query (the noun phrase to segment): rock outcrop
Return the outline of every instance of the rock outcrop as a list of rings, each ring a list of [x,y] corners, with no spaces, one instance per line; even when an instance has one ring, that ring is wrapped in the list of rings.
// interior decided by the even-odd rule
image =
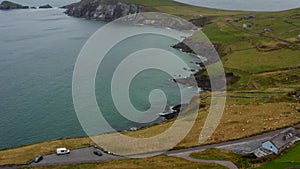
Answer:
[[[196,80],[197,86],[203,89],[203,90],[212,91],[211,84],[211,83],[215,83],[213,91],[214,90],[221,90],[225,87],[224,85],[230,86],[231,85],[237,82],[240,78],[241,77],[236,76],[232,73],[231,72],[227,73],[225,73],[225,77],[223,80],[223,76],[221,74],[219,75],[212,75],[210,78],[209,76],[205,74],[205,70],[201,71],[200,71],[190,76],[185,78],[173,79],[175,82],[183,84],[189,86],[195,86],[195,82],[194,79]]]
[[[24,6],[19,4],[8,1],[3,1],[0,5],[0,10],[4,10],[17,9],[26,9],[30,8],[28,6]]]
[[[52,6],[48,4],[46,5],[39,6],[39,8],[42,8],[40,9],[44,8],[44,9],[48,8],[52,8]]]
[[[184,20],[178,17],[167,14],[153,12],[149,12],[143,13],[144,7],[143,5],[129,3],[125,0],[81,0],[80,2],[67,5],[60,8],[68,9],[64,12],[70,16],[89,19],[98,20],[109,22],[118,19],[120,19],[116,22],[122,22],[133,25],[148,25],[156,27],[164,28],[168,28],[178,30],[183,30],[194,31],[199,29],[190,22]]]
[[[72,4],[62,7],[68,9],[64,12],[71,16],[89,19],[93,19],[97,20],[106,21],[108,22],[130,14],[135,14],[141,12],[143,8],[143,6],[136,4],[130,4],[123,1],[119,1],[97,0],[92,1],[84,0],[80,1],[82,2]]]

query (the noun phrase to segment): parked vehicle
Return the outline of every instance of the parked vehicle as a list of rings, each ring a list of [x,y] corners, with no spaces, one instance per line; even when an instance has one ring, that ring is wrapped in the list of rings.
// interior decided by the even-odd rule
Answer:
[[[71,153],[70,152],[70,150],[65,148],[57,148],[56,151],[57,155],[62,155]]]
[[[93,152],[95,155],[102,156],[102,153],[98,150],[97,150]]]
[[[40,162],[43,158],[43,157],[44,156],[40,155],[36,157],[35,156],[34,162],[36,163]]]

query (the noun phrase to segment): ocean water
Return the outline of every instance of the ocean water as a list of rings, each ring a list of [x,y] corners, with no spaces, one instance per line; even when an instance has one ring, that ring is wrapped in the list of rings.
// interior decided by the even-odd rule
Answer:
[[[91,34],[99,28],[104,25],[104,23],[72,18],[62,14],[63,10],[54,9],[44,10],[22,10],[0,11],[0,98],[0,148],[10,147],[62,137],[67,137],[84,135],[73,111],[73,106],[71,96],[71,84],[73,67],[77,56],[82,46]]]
[[[91,35],[105,24],[104,22],[94,21],[70,17],[64,14],[62,9],[55,8],[53,9],[32,9],[22,10],[0,11],[0,124],[0,149],[18,146],[48,140],[65,137],[69,137],[82,136],[86,135],[81,127],[76,115],[72,100],[72,78],[74,66],[78,55],[82,47]],[[117,114],[112,101],[109,86],[109,80],[105,81],[100,79],[110,79],[113,71],[120,60],[120,56],[137,49],[136,47],[141,45],[153,47],[158,47],[172,52],[179,56],[187,63],[195,67],[191,62],[200,60],[194,56],[182,53],[170,47],[173,44],[177,44],[176,40],[159,36],[146,35],[146,36],[129,39],[115,48],[110,54],[109,60],[98,69],[102,69],[101,74],[97,75],[96,86],[96,90],[97,100],[101,103],[99,106],[113,127],[117,130],[121,130],[144,126],[149,124],[138,124],[127,120]],[[149,92],[154,89],[159,88],[165,92],[170,106],[179,103],[180,96],[177,85],[171,81],[169,75],[156,70],[140,73],[132,83],[130,87],[130,93],[133,104],[137,109],[143,111],[149,109]],[[59,6],[66,4],[59,1],[54,1],[57,3],[48,3],[52,5]],[[28,4],[17,1],[25,5],[36,5],[45,4],[44,2],[40,3]],[[158,118],[155,122],[162,120]]]

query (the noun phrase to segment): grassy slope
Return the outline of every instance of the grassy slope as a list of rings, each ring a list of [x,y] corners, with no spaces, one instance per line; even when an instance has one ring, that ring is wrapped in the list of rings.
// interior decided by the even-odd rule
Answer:
[[[247,12],[236,11],[232,11],[218,10],[193,6],[184,4],[170,0],[125,0],[128,2],[145,5],[144,6],[146,11],[153,11],[166,13],[176,15],[186,19],[190,19],[199,17],[199,15],[214,16],[219,16],[232,15],[245,13]]]
[[[212,42],[224,43],[227,54],[222,59],[226,71],[232,72],[236,75],[241,76],[239,82],[229,87],[228,97],[224,114],[221,123],[212,137],[207,143],[217,142],[244,137],[272,130],[300,122],[300,116],[296,109],[298,105],[296,101],[286,96],[287,92],[298,89],[300,76],[299,69],[287,70],[279,70],[282,68],[299,66],[300,62],[300,51],[293,48],[298,45],[295,41],[295,35],[300,34],[298,27],[294,26],[293,24],[299,24],[299,18],[292,19],[294,15],[300,13],[300,9],[275,13],[252,13],[257,16],[255,19],[229,24],[223,20],[237,17],[241,17],[248,13],[236,11],[228,11],[216,10],[205,8],[193,7],[168,0],[125,0],[145,5],[147,10],[154,11],[158,11],[177,15],[187,19],[196,18],[202,15],[212,17],[212,24],[207,25],[203,30]],[[65,146],[69,148],[74,148],[88,145],[92,143],[88,138],[79,138],[75,140],[71,139],[52,141],[0,151],[0,164],[23,163],[31,159],[38,154],[44,154],[53,152],[58,147]],[[208,111],[209,106],[199,110],[198,118],[195,125],[189,134],[177,147],[186,147],[198,145],[198,137]],[[141,130],[125,134],[135,137],[141,137],[154,135],[159,131],[163,131],[171,125],[173,121],[170,121]],[[269,94],[265,93],[255,94],[247,93],[250,91],[258,91],[253,86],[254,82],[259,88],[258,92],[272,91],[281,91],[284,93],[276,94]],[[273,29],[273,32],[266,34],[266,37],[259,34],[264,27],[269,27]],[[254,25],[248,30],[242,30],[241,25],[246,21]],[[293,45],[282,45],[282,40],[288,41]],[[287,24],[285,20],[292,21],[292,24]],[[208,104],[210,98],[203,100]],[[193,38],[197,40],[197,32]],[[246,92],[236,93],[237,90]],[[267,49],[272,51],[262,51]],[[273,70],[267,73],[263,72]]]
[[[218,149],[208,149],[201,152],[196,152],[191,154],[190,156],[197,159],[210,160],[221,160],[230,161],[234,163],[239,168],[249,168],[251,167],[253,162],[250,160],[254,160],[253,159],[245,157],[245,156],[237,154],[234,153],[229,151]]]

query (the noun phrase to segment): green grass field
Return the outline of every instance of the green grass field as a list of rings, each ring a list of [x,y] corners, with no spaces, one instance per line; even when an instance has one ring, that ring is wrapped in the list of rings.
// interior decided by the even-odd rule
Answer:
[[[287,68],[291,67],[300,66],[300,62],[299,51],[295,50],[286,49],[278,50],[267,52],[258,52],[257,49],[250,49],[248,50],[238,51],[233,53],[226,56],[227,60],[224,65],[226,67],[256,73],[261,72],[269,70],[274,70],[282,68]]]
[[[256,17],[248,20],[243,18],[250,15],[237,13],[235,15],[215,16],[210,24],[206,25],[202,30],[212,43],[222,44],[222,55],[220,55],[226,72],[233,72],[235,75],[240,77],[238,82],[228,87],[228,90],[257,90],[264,91],[269,89],[281,91],[285,88],[293,88],[295,89],[300,86],[299,78],[300,54],[300,42],[295,37],[300,34],[299,22],[299,18],[293,18],[295,15],[300,13],[300,9],[298,9],[281,12],[267,13],[250,13]],[[190,39],[197,42],[201,33],[195,33]],[[290,68],[294,68],[293,76],[287,73],[283,73]],[[273,72],[271,76],[282,78],[280,79],[270,78],[265,72]],[[270,32],[263,32],[264,27],[273,30]],[[243,28],[243,24],[252,25],[247,28]]]
[[[230,161],[234,163],[238,168],[250,168],[254,162],[250,161],[254,159],[254,157],[247,157],[242,155],[236,154],[232,152],[224,150],[218,149],[207,149],[201,152],[193,153],[190,156],[197,159],[212,160],[219,160]]]

